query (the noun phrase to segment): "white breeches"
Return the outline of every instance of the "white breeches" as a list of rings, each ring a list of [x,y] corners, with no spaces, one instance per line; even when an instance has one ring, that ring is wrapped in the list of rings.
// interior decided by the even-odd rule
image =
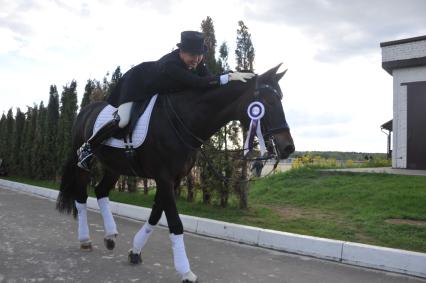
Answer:
[[[118,108],[118,116],[120,117],[119,126],[120,128],[124,128],[129,123],[131,111],[133,103],[134,102],[126,102],[128,103],[121,104]]]

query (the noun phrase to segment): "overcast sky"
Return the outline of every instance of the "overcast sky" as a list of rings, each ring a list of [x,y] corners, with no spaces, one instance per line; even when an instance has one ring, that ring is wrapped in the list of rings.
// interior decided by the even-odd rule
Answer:
[[[209,16],[213,19],[218,45],[225,41],[234,55],[237,24],[242,19],[251,31],[255,54],[255,71],[261,73],[282,62],[289,70],[280,83],[284,94],[283,105],[290,126],[297,150],[327,150],[386,152],[386,137],[380,130],[380,125],[392,118],[392,77],[381,68],[381,55],[380,42],[422,35],[426,35],[426,0],[267,0],[163,1],[111,0],[93,1],[12,1],[0,0],[0,114],[12,107],[26,111],[26,105],[39,104],[42,99],[47,106],[50,84],[56,84],[59,91],[73,79],[77,80],[79,101],[88,78],[100,80],[119,65],[124,73],[132,66],[144,61],[156,60],[173,49],[180,38],[180,32],[184,30],[199,30],[201,21]],[[231,55],[229,65],[235,67],[235,60]]]

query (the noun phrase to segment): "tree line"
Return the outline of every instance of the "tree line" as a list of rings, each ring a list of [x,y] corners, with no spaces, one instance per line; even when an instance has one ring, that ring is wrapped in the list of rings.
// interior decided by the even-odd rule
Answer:
[[[71,149],[71,129],[78,110],[93,102],[107,99],[122,75],[119,65],[110,76],[109,72],[101,81],[94,79],[87,80],[80,106],[77,99],[77,82],[73,80],[59,91],[56,85],[50,86],[48,103],[46,107],[43,101],[38,105],[29,106],[24,110],[17,108],[14,115],[12,107],[7,112],[2,114],[0,121],[0,157],[6,164],[9,174],[34,179],[59,181],[62,171],[62,167]],[[228,204],[229,197],[233,194],[237,197],[241,208],[247,208],[248,202],[247,163],[235,158],[235,154],[226,148],[241,149],[245,133],[239,123],[234,121],[224,127],[202,146],[204,154],[207,158],[198,158],[195,167],[185,181],[188,201],[194,201],[194,195],[201,190],[203,202],[207,204],[215,202],[225,208]],[[217,42],[212,18],[208,17],[201,22],[201,30],[205,35],[205,40],[208,50],[205,56],[205,62],[214,75],[231,71],[229,64],[229,49],[226,42],[221,43],[216,57]],[[238,21],[235,56],[237,71],[254,71],[254,63],[255,53],[248,27],[242,21]],[[119,190],[135,191],[137,179],[133,177],[124,177],[118,183]],[[100,167],[96,166],[94,176],[100,175]],[[226,177],[221,179],[218,174]],[[178,196],[182,190],[177,190]]]

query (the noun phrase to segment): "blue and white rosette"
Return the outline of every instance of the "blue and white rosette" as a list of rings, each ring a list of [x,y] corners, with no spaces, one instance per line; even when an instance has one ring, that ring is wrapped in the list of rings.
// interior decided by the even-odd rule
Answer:
[[[249,151],[253,149],[254,136],[257,136],[259,143],[260,151],[262,156],[267,152],[261,129],[260,119],[265,115],[265,109],[263,104],[258,101],[254,101],[248,106],[247,113],[251,120],[246,140],[244,146],[244,155],[246,155]]]

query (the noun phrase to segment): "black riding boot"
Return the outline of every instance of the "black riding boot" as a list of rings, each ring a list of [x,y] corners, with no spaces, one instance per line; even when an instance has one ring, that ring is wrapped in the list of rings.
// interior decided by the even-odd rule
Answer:
[[[97,150],[101,143],[106,139],[111,137],[119,127],[118,125],[119,119],[113,119],[104,125],[86,142],[77,150],[78,160],[77,166],[87,171],[90,171],[91,162],[93,157],[93,152]]]

